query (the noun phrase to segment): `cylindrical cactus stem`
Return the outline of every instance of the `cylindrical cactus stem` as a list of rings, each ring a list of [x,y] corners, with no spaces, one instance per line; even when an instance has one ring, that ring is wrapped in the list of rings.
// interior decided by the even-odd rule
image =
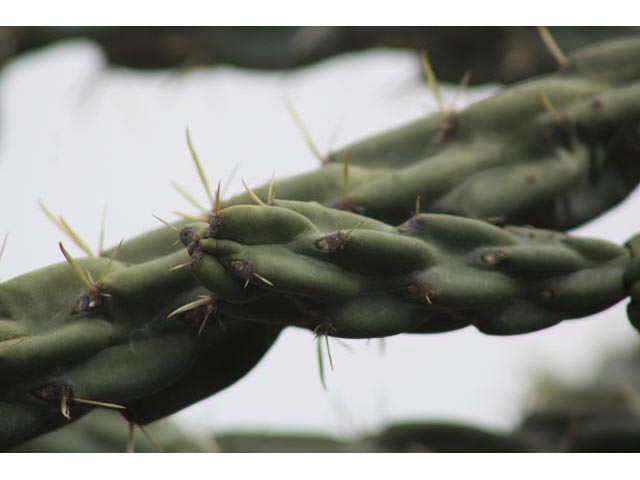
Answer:
[[[559,72],[518,84],[488,99],[456,112],[446,113],[455,121],[443,137],[441,112],[356,143],[333,153],[319,170],[277,181],[278,197],[293,200],[318,202],[328,206],[352,210],[391,224],[401,223],[420,197],[422,212],[445,213],[509,224],[522,224],[557,230],[568,230],[589,221],[621,202],[636,186],[640,178],[639,146],[640,136],[637,126],[640,121],[640,72],[636,60],[640,55],[640,37],[633,37],[604,43],[569,56],[567,65]],[[178,248],[171,246],[173,235],[169,229],[162,228],[125,242],[121,249],[122,261],[137,263],[168,254]],[[253,203],[250,194],[241,194],[225,202],[227,206]],[[255,189],[260,198],[267,198],[270,185]],[[181,229],[189,222],[181,221],[175,225]],[[345,175],[345,157],[349,166]]]
[[[265,321],[277,325],[298,325],[313,329],[329,324],[328,334],[345,337],[366,338],[412,332],[440,332],[472,325],[484,333],[501,335],[522,334],[548,327],[566,319],[582,317],[598,312],[622,300],[628,292],[622,279],[630,261],[629,250],[601,240],[572,237],[559,232],[520,227],[499,227],[482,221],[440,214],[419,214],[397,227],[317,204],[276,200],[273,206],[233,206],[223,210],[215,239],[204,236],[190,247],[195,258],[192,267],[195,278],[218,297],[222,318]],[[286,225],[278,229],[274,234],[273,225]],[[199,230],[208,231],[205,224]]]
[[[136,423],[146,423],[176,411],[224,388],[241,377],[253,367],[276,339],[281,327],[236,322],[227,326],[213,320],[205,329],[201,328],[207,309],[199,308],[178,313],[168,318],[171,313],[194,297],[208,294],[197,282],[187,268],[173,268],[189,262],[189,254],[184,250],[144,263],[126,264],[116,259],[94,258],[74,260],[63,250],[71,264],[58,264],[0,283],[0,440],[0,448],[5,449],[35,436],[64,425],[98,406],[121,409],[126,416]]]

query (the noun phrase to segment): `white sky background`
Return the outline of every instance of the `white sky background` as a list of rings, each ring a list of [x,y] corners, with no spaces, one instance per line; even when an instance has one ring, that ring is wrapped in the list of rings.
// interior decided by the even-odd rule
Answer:
[[[89,244],[97,246],[102,207],[108,205],[106,237],[109,246],[159,225],[152,213],[171,220],[173,210],[189,210],[188,204],[169,186],[172,179],[205,200],[183,138],[186,125],[212,182],[226,178],[235,164],[242,164],[228,194],[241,192],[240,175],[252,186],[266,183],[273,173],[282,178],[314,169],[318,166],[284,107],[283,96],[288,93],[320,147],[324,149],[339,126],[338,146],[416,118],[436,108],[427,88],[418,82],[414,56],[381,51],[339,58],[293,73],[259,73],[223,67],[180,73],[143,73],[105,68],[98,50],[88,43],[75,42],[25,57],[6,68],[0,80],[0,235],[10,231],[8,244],[0,265],[0,278],[7,279],[62,259],[56,243],[63,237],[38,208],[37,199],[43,199],[54,212],[63,214]],[[327,372],[328,393],[321,388],[311,332],[287,329],[260,364],[238,384],[176,415],[182,424],[194,430],[243,428],[315,430],[337,433],[353,433],[395,420],[410,418],[459,420],[497,428],[510,428],[519,416],[534,374],[546,369],[575,381],[588,377],[604,352],[635,344],[636,338],[621,304],[590,319],[569,321],[541,332],[515,337],[490,337],[469,329],[439,335],[399,336],[387,339],[385,355],[381,356],[377,341],[348,341],[353,353],[333,341],[332,349],[336,370]],[[622,243],[640,228],[634,210],[640,200],[636,191],[621,207],[575,232]],[[490,89],[472,90],[458,100],[459,106],[494,92]],[[451,99],[453,91],[445,91],[445,98]]]

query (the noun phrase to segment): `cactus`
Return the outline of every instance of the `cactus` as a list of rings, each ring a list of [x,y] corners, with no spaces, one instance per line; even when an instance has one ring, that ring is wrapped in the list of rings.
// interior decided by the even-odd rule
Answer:
[[[602,240],[574,238],[558,231],[518,226],[499,227],[481,219],[565,230],[591,219],[622,200],[640,179],[637,157],[640,86],[640,67],[632,61],[640,56],[640,40],[632,39],[599,46],[571,57],[561,72],[516,87],[458,113],[446,111],[335,153],[315,172],[278,182],[278,200],[274,199],[273,184],[231,199],[223,209],[218,197],[202,222],[176,224],[183,247],[174,246],[175,232],[165,228],[139,236],[95,258],[74,259],[60,246],[67,261],[0,284],[0,448],[7,449],[80,418],[97,406],[119,410],[134,426],[150,423],[225,388],[251,370],[287,325],[308,328],[320,336],[359,338],[382,337],[403,333],[436,333],[472,326],[487,334],[508,335],[527,333],[598,312],[631,295],[629,317],[638,325],[638,236],[622,248]],[[416,214],[407,220],[417,198]]]
[[[164,420],[148,425],[148,435],[136,435],[135,440],[135,451],[195,452],[206,451],[239,452],[517,452],[639,452],[640,438],[639,402],[637,370],[640,354],[637,348],[606,359],[599,373],[583,385],[569,386],[546,376],[536,386],[536,401],[525,410],[517,424],[510,432],[503,432],[451,421],[406,420],[388,425],[379,430],[345,437],[314,433],[270,432],[265,430],[225,431],[206,436],[188,436],[169,421]],[[12,449],[17,452],[123,452],[127,444],[127,430],[121,417],[114,412],[94,411],[67,428],[45,435]]]
[[[286,69],[300,67],[340,54],[374,48],[412,49],[417,51],[429,49],[441,72],[441,77],[450,82],[457,82],[468,70],[473,72],[471,80],[475,83],[509,83],[553,70],[555,65],[533,28],[529,27],[378,27],[335,27],[328,27],[115,27],[4,27],[0,29],[0,38],[5,44],[0,54],[0,65],[15,57],[60,41],[83,38],[93,41],[103,49],[107,61],[113,65],[139,69],[182,68],[199,65],[227,64],[256,69]],[[609,38],[637,34],[638,29],[633,27],[552,27],[552,32],[564,49],[569,51]]]
[[[640,363],[640,352],[637,347],[631,350],[617,353],[613,356],[608,356],[602,364],[597,374],[586,383],[568,386],[551,376],[543,378],[537,389],[536,402],[523,417],[517,429],[522,437],[548,451],[589,452],[640,452],[640,385],[638,381],[637,370]]]
[[[213,324],[199,337],[196,333],[204,312],[193,311],[178,318],[166,319],[168,314],[187,299],[201,292],[188,272],[170,271],[170,267],[187,256],[183,251],[145,263],[128,265],[114,259],[94,258],[71,261],[76,271],[66,264],[59,264],[15,278],[0,285],[0,448],[5,448],[66,424],[68,420],[80,417],[96,405],[122,409],[125,416],[138,425],[172,413],[231,384],[252,368],[277,337],[280,328],[267,325],[258,326],[240,322],[227,326]],[[226,364],[224,370],[216,367],[222,363]]]
[[[329,158],[329,164],[339,161],[348,151],[356,183],[348,194],[349,202],[365,214],[392,223],[401,222],[418,194],[426,211],[434,213],[451,213],[478,218],[500,217],[506,223],[534,225],[538,227],[563,230],[574,227],[598,215],[622,200],[637,184],[640,173],[637,162],[640,139],[636,127],[640,118],[636,100],[640,94],[640,68],[634,60],[640,55],[640,41],[635,38],[605,44],[580,52],[569,58],[559,73],[514,86],[493,98],[474,105],[459,113],[443,112],[348,147]],[[375,172],[375,178],[363,180],[364,172]]]
[[[629,262],[627,249],[600,240],[571,237],[561,233],[521,227],[502,228],[476,220],[437,214],[418,214],[396,228],[356,214],[332,209],[313,203],[275,200],[271,206],[236,206],[226,208],[207,223],[186,226],[181,235],[191,255],[191,267],[197,280],[211,292],[210,307],[222,318],[268,322],[279,325],[298,325],[331,335],[356,338],[380,337],[402,333],[426,333],[446,331],[473,325],[484,333],[503,335],[527,333],[553,325],[564,319],[586,316],[609,307],[626,297],[623,278]]]
[[[231,453],[244,452],[259,453],[398,452],[516,452],[533,451],[533,446],[512,434],[490,431],[454,422],[405,422],[392,424],[377,432],[343,438],[325,434],[257,431],[224,432],[208,436],[188,436],[175,425],[168,421],[160,421],[146,427],[148,431],[146,436],[136,435],[135,443],[128,448],[137,452],[216,452]],[[96,411],[65,429],[47,434],[17,447],[12,452],[122,452],[129,442],[123,420],[111,412]]]
[[[556,230],[568,230],[589,221],[621,202],[636,186],[640,178],[638,157],[640,109],[640,68],[633,61],[640,56],[640,37],[604,43],[570,56],[560,72],[514,86],[491,98],[457,112],[442,111],[407,125],[349,146],[328,156],[320,169],[277,182],[279,196],[288,200],[315,201],[331,207],[350,210],[393,225],[403,222],[419,197],[423,210],[432,213],[446,213],[493,221],[503,224],[529,225]],[[169,232],[162,230],[131,241],[122,249],[149,259],[149,251],[171,253]],[[251,203],[251,195],[241,194],[224,202],[229,206]],[[269,185],[255,189],[260,198],[267,198]],[[150,242],[161,247],[148,249]]]

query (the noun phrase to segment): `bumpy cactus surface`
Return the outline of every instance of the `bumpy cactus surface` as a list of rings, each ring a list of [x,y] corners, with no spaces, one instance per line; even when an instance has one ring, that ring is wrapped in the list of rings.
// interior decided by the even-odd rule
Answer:
[[[515,86],[490,99],[476,104],[458,113],[441,113],[353,145],[331,157],[330,162],[339,162],[348,150],[353,170],[354,184],[348,195],[349,204],[369,216],[393,223],[401,222],[418,194],[428,212],[451,213],[478,218],[499,217],[507,223],[524,224],[562,230],[574,227],[600,214],[620,201],[636,186],[640,176],[638,158],[640,106],[640,39],[611,42],[574,54],[560,72]]]
[[[508,432],[487,429],[452,421],[407,420],[387,425],[379,431],[343,437],[307,432],[272,432],[265,430],[223,431],[211,436],[187,435],[169,421],[158,421],[146,427],[149,437],[138,433],[135,437],[135,452],[193,452],[208,451],[237,452],[508,452],[640,452],[640,382],[636,373],[640,362],[640,352],[637,348],[607,359],[598,374],[584,385],[567,386],[557,380],[546,378],[537,385],[534,405],[529,405],[515,428]],[[116,412],[97,411],[91,413],[69,427],[40,437],[17,447],[11,451],[26,452],[123,452],[128,443],[126,423]]]
[[[197,332],[205,312],[197,310],[170,320],[166,315],[193,296],[201,292],[189,271],[169,271],[178,260],[187,256],[182,252],[145,263],[133,265],[101,258],[78,260],[76,264],[89,277],[98,279],[87,288],[68,264],[59,264],[15,278],[0,285],[0,448],[6,448],[34,436],[59,427],[89,411],[97,403],[120,409],[133,423],[145,423],[170,414],[231,384],[251,369],[278,336],[279,327],[238,322],[225,326],[213,323],[198,337]]]
[[[134,424],[150,423],[219,391],[243,376],[258,362],[285,326],[300,326],[322,335],[356,338],[382,337],[402,333],[435,333],[473,326],[487,334],[506,335],[527,333],[598,312],[631,295],[629,318],[638,326],[640,297],[637,236],[623,248],[601,240],[574,238],[561,232],[596,216],[621,201],[640,180],[638,157],[640,106],[640,38],[604,44],[571,57],[561,72],[516,87],[458,113],[444,112],[352,146],[329,157],[318,171],[277,182],[277,201],[270,186],[231,199],[223,209],[218,203],[201,223],[178,222],[179,236],[166,227],[137,237],[100,257],[74,260],[62,249],[68,261],[0,283],[0,448],[7,449],[78,419],[95,407],[115,408]],[[551,228],[559,231],[527,227],[500,227],[482,219]],[[424,212],[408,218],[418,199]]]
[[[640,164],[638,160],[640,108],[640,37],[608,42],[574,54],[559,72],[520,84],[458,112],[443,111],[399,128],[356,143],[330,155],[319,170],[277,181],[278,197],[290,200],[315,201],[331,207],[349,210],[392,224],[404,222],[419,196],[423,211],[431,213],[447,213],[508,224],[528,225],[556,230],[567,230],[591,220],[620,202],[636,187],[640,178]],[[167,229],[142,236],[139,242],[131,241],[122,250],[147,259],[158,249],[170,253]],[[252,203],[250,195],[242,194],[224,202],[229,205]],[[263,199],[268,196],[269,184],[255,190]]]
[[[263,321],[278,325],[305,326],[330,335],[359,338],[380,337],[401,333],[440,332],[474,325],[482,332],[501,335],[526,333],[551,326],[564,319],[586,316],[611,306],[625,297],[623,277],[629,262],[629,251],[605,241],[571,237],[561,233],[522,227],[499,227],[476,220],[437,214],[418,214],[396,228],[365,217],[311,203],[275,200],[271,206],[233,206],[212,217],[210,223],[185,227],[182,236],[192,257],[191,266],[196,277],[211,293],[210,306],[220,318]]]

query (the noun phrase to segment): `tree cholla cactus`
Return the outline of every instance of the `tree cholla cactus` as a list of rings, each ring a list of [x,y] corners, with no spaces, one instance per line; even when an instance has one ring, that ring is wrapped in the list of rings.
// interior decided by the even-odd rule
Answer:
[[[99,257],[75,259],[59,244],[67,261],[0,283],[0,448],[9,449],[77,419],[99,406],[119,410],[134,425],[143,425],[169,415],[232,384],[253,368],[286,326],[312,329],[317,335],[356,338],[384,337],[401,333],[436,333],[473,325],[482,332],[497,335],[524,334],[601,311],[630,295],[629,315],[634,325],[640,324],[638,236],[622,247],[602,240],[573,237],[563,232],[603,213],[624,199],[640,179],[638,148],[640,144],[640,39],[634,37],[599,45],[562,60],[561,71],[509,88],[499,95],[457,113],[441,108],[440,113],[335,152],[314,172],[261,187],[222,203],[219,189],[214,199],[189,139],[189,143],[212,205],[210,211],[129,240]],[[394,438],[438,432],[438,438],[452,434],[461,449],[476,434],[503,450],[529,450],[524,440],[432,424],[420,427],[393,427],[366,445],[372,450],[406,450]],[[424,62],[437,94],[430,66]]]

